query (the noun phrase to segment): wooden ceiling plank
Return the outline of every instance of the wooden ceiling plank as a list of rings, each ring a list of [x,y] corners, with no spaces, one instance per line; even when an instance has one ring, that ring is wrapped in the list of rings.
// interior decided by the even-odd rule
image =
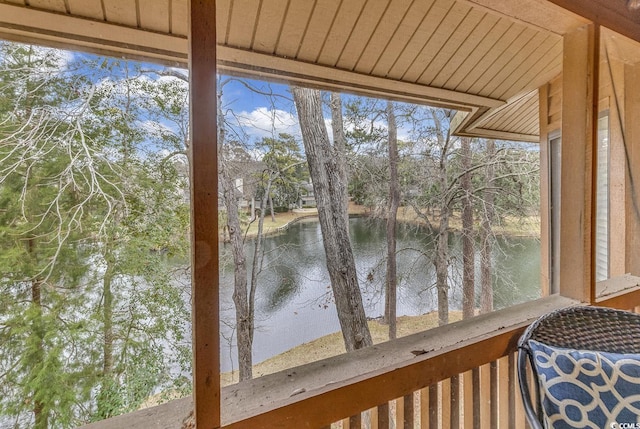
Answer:
[[[491,40],[491,46],[486,50],[482,52],[480,56],[474,63],[470,64],[466,75],[455,89],[462,92],[469,92],[471,87],[476,84],[481,77],[485,74],[486,70],[492,67],[495,60],[519,38],[525,29],[525,28],[516,24],[511,24],[507,31],[501,35],[497,39]]]
[[[29,0],[29,6],[38,9],[46,10],[61,13],[67,13],[66,7],[64,1],[65,0]]]
[[[522,68],[526,71],[518,76],[507,89],[500,93],[499,99],[507,99],[515,93],[523,88],[532,86],[532,82],[535,82],[533,86],[539,87],[550,79],[546,79],[541,83],[537,83],[547,76],[550,70],[558,67],[562,67],[561,59],[562,47],[562,39],[557,39],[552,37],[539,47],[540,53],[531,55]],[[541,51],[546,50],[546,52]]]
[[[401,79],[406,73],[408,68],[413,64],[416,57],[416,52],[421,52],[429,42],[435,33],[441,26],[440,24],[446,17],[453,5],[450,1],[437,0],[417,29],[412,35],[409,41],[403,47],[396,47],[401,52],[392,66],[387,75],[395,79]]]
[[[171,34],[186,37],[188,36],[188,5],[187,0],[171,0],[171,11],[170,20]],[[216,0],[216,8],[220,7],[220,4],[224,3],[224,0]]]
[[[513,23],[506,19],[500,18],[496,24],[484,35],[481,41],[477,46],[464,60],[456,69],[442,86],[452,90],[460,87],[466,83],[468,77],[481,62],[485,61],[489,54],[493,49],[498,41],[505,37],[505,35],[514,37]]]
[[[535,112],[530,111],[532,103],[532,99],[536,98],[534,105],[537,109],[537,97],[531,97],[530,98],[530,93],[500,112],[500,114],[494,116],[492,120],[482,125],[483,129],[488,127],[493,129],[506,130],[516,132],[523,121],[532,114],[537,117],[537,110]]]
[[[105,19],[102,8],[101,0],[68,0],[69,7],[71,15],[79,16],[97,20],[102,21]]]
[[[411,5],[414,0],[393,0],[381,20],[377,29],[373,34],[369,42],[364,48],[354,69],[359,72],[366,73],[370,73],[380,57],[387,47],[393,36],[400,26],[400,23],[405,19]]]
[[[491,91],[485,89],[490,82],[492,82],[495,75],[507,76],[514,64],[518,64],[530,53],[525,50],[526,46],[534,40],[539,42],[535,37],[539,34],[531,28],[525,28],[517,37],[511,39],[509,43],[504,44],[502,49],[498,52],[494,52],[492,59],[492,64],[485,68],[482,73],[467,90],[477,94]],[[518,26],[521,30],[524,27]]]
[[[360,16],[337,62],[337,67],[344,69],[353,70],[358,62],[364,50],[370,42],[373,35],[377,31],[384,13],[389,9],[390,2],[383,2],[369,1]]]
[[[430,86],[444,87],[446,83],[450,78],[462,65],[465,60],[476,50],[486,34],[493,30],[499,19],[499,18],[491,14],[485,14],[481,22],[471,32],[455,54],[451,56],[435,77],[429,84]]]
[[[106,17],[106,21],[111,23],[133,27],[137,27],[138,23],[136,7],[136,3],[134,1],[126,0],[103,0]]]
[[[217,44],[222,45],[226,44],[230,18],[231,5],[230,3],[234,0],[216,0],[216,30]]]
[[[526,130],[531,128],[533,123],[538,123],[540,119],[536,120],[538,112],[538,100],[531,100],[527,105],[523,107],[523,110],[518,118],[514,118],[512,129],[517,130],[523,133],[529,132]]]
[[[472,10],[468,5],[455,2],[443,20],[439,23],[439,27],[407,69],[401,79],[413,82],[420,82],[422,77],[429,82],[433,77],[426,76],[425,71],[432,63],[439,54],[451,43],[456,44],[452,39],[456,38],[456,34],[461,32],[465,34],[474,27],[461,29],[461,24],[466,21],[468,16]]]
[[[258,18],[252,48],[257,51],[271,54],[275,52],[276,47],[285,18],[289,2],[289,0],[269,0],[261,9]]]
[[[454,59],[460,56],[460,51],[464,44],[469,41],[471,35],[477,31],[480,23],[490,24],[490,22],[484,20],[486,13],[480,10],[472,9],[466,16],[446,43],[424,70],[417,81],[424,84],[430,84],[434,79],[442,73],[442,69]]]
[[[380,52],[378,60],[374,65],[371,74],[378,76],[388,76],[390,70],[398,59],[406,45],[422,25],[430,10],[434,7],[437,0],[424,1],[420,0],[415,0],[412,4],[408,12],[393,33],[393,35],[387,44],[384,50]]]
[[[301,45],[311,14],[315,6],[315,1],[300,1],[296,0],[291,2],[288,9],[276,49],[276,55],[288,58],[295,58]]]
[[[334,21],[340,5],[340,2],[328,0],[317,0],[316,5],[310,17],[309,22],[300,45],[299,51],[296,51],[296,58],[304,61],[315,62],[318,58],[324,45],[331,27]]]
[[[553,52],[536,66],[539,70],[537,74],[528,74],[529,81],[524,81],[519,84],[521,88],[537,88],[543,85],[539,82],[549,82],[562,72],[562,60],[563,56],[562,47],[554,47]],[[512,91],[517,91],[518,86],[517,87],[514,82],[514,87]]]
[[[544,29],[559,35],[569,32],[587,23],[587,20],[555,5],[551,2],[544,0],[457,0],[469,2],[477,7],[482,7],[488,10],[501,15],[518,22],[526,24],[538,29]]]
[[[545,42],[548,38],[548,34],[540,32],[535,32],[532,37],[525,35],[520,38],[522,44],[511,58],[504,58],[505,64],[500,68],[495,68],[487,72],[488,76],[484,79],[484,85],[478,89],[478,93],[504,93],[505,89],[511,86],[514,80],[517,80],[518,76],[527,71],[527,65],[531,66],[537,62],[544,62],[544,55],[548,50],[548,46],[545,46]],[[505,98],[510,98],[514,93],[505,95]],[[520,92],[522,88],[516,91]]]
[[[164,33],[170,33],[170,19],[169,0],[138,0],[140,13],[140,22],[141,28]]]
[[[254,36],[258,14],[262,1],[254,0],[233,0],[226,44],[230,46],[247,49],[251,47]]]
[[[366,0],[342,0],[340,8],[330,29],[317,61],[319,63],[323,65],[335,66],[341,54],[353,32],[354,28],[362,13]]]

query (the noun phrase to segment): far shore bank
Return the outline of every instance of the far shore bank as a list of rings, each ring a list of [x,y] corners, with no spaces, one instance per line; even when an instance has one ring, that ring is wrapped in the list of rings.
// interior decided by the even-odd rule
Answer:
[[[503,220],[502,223],[494,226],[493,230],[495,234],[517,237],[538,237],[540,234],[540,220],[538,216],[530,216],[522,218],[508,217]],[[277,233],[284,230],[290,225],[302,219],[308,218],[317,217],[317,210],[313,209],[303,209],[299,210],[293,210],[283,213],[278,213],[274,214],[275,222],[270,215],[265,218],[263,229],[265,235]],[[423,226],[426,226],[426,222],[415,214],[414,210],[409,207],[400,207],[398,211],[397,222]],[[372,212],[370,208],[365,206],[350,203],[349,208],[349,216],[372,216]],[[258,224],[257,220],[243,226],[246,237],[253,237],[257,236]],[[459,232],[462,228],[461,218],[456,212],[451,216],[450,223],[450,229],[454,232]],[[223,229],[220,229],[219,235],[221,240],[225,238]],[[432,217],[431,221],[435,224],[436,218]]]

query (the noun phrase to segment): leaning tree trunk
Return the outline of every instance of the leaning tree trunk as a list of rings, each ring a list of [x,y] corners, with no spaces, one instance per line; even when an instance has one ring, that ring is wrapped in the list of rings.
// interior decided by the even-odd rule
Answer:
[[[475,254],[474,247],[473,224],[472,186],[471,169],[472,165],[471,142],[471,138],[461,138],[461,147],[463,174],[461,180],[461,185],[463,194],[462,199],[462,233],[463,255],[463,300],[462,304],[463,318],[469,318],[474,315],[475,299]]]
[[[400,201],[400,195],[398,173],[398,162],[397,133],[396,119],[392,101],[387,101],[388,135],[389,169],[390,174],[389,179],[389,201],[386,227],[387,249],[387,264],[386,283],[385,306],[385,320],[389,325],[389,339],[395,339],[397,335],[396,331],[397,283],[396,244],[397,244],[396,229],[396,225],[397,213]]]
[[[486,183],[484,195],[484,204],[485,208],[481,224],[481,292],[480,313],[487,313],[493,311],[493,274],[492,259],[493,239],[492,226],[495,216],[495,211],[494,207],[495,199],[493,185],[495,174],[493,163],[495,155],[495,142],[488,139],[486,148],[487,160],[486,175],[485,179]]]
[[[292,91],[299,118],[307,159],[316,199],[328,270],[346,350],[351,351],[372,345],[372,339],[368,327],[358,281],[348,230],[346,196],[346,184],[343,179],[345,173],[340,169],[336,154],[330,143],[322,112],[321,95],[319,90],[293,87]]]

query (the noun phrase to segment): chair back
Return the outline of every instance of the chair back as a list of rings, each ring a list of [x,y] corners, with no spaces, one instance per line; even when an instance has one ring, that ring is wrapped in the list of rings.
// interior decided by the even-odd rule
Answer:
[[[541,396],[539,391],[538,378],[533,360],[533,354],[528,341],[533,340],[549,346],[569,349],[626,354],[640,354],[640,314],[607,308],[590,306],[577,306],[557,310],[542,316],[529,326],[520,339],[518,343],[519,354],[518,359],[519,384],[527,419],[533,429],[542,429],[543,416],[542,411]],[[530,390],[527,375],[527,360],[533,373],[534,384]],[[531,390],[535,393],[532,399]]]

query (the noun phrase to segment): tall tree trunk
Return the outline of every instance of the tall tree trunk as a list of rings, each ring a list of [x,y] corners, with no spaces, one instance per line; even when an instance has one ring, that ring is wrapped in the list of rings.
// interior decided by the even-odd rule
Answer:
[[[348,178],[346,156],[346,139],[344,130],[341,95],[339,93],[331,92],[330,95],[330,107],[332,122],[332,133],[334,145],[337,166],[341,176],[341,180],[345,187],[345,191],[344,196],[347,207],[345,214],[348,224],[348,209],[349,197],[346,188],[348,185]]]
[[[276,222],[274,207],[273,202],[271,195],[268,196],[269,208],[270,206],[271,220],[272,222]]]
[[[43,283],[41,279],[37,278],[31,280],[31,305],[35,310],[35,316],[33,320],[32,335],[36,336],[35,347],[32,358],[34,363],[38,365],[45,360],[45,351],[43,334],[45,334],[43,326],[43,313],[42,290]],[[48,412],[45,408],[44,402],[39,398],[41,392],[33,391],[33,399],[34,429],[47,429],[49,417]],[[37,259],[36,252],[36,238],[31,238],[27,240],[27,251],[33,259]]]
[[[389,200],[386,227],[387,243],[387,264],[386,283],[385,306],[385,320],[389,325],[389,339],[395,339],[397,335],[396,329],[397,289],[397,267],[396,254],[397,236],[396,238],[397,227],[396,223],[397,217],[397,213],[400,201],[400,195],[398,173],[398,164],[399,158],[397,144],[397,128],[395,115],[392,101],[387,101],[388,139],[389,165]]]
[[[441,209],[441,216],[438,230],[436,256],[435,262],[438,309],[438,319],[440,327],[449,323],[448,288],[449,247],[449,208],[443,206]]]
[[[461,185],[463,193],[462,200],[462,233],[463,255],[463,301],[462,306],[463,318],[473,317],[475,304],[475,256],[473,230],[472,178],[471,173],[472,162],[471,143],[471,138],[461,138],[462,166],[464,174],[461,179]]]
[[[239,373],[239,380],[247,380],[252,378],[252,353],[253,331],[253,318],[250,313],[249,292],[248,294],[246,259],[244,250],[242,233],[235,193],[235,186],[234,181],[223,166],[224,161],[220,167],[221,176],[220,181],[224,204],[227,210],[227,223],[234,263],[234,286],[233,297],[236,313],[236,331]],[[264,209],[260,216],[264,216]]]
[[[251,321],[251,342],[253,339],[255,312],[255,296],[258,284],[258,276],[262,269],[262,254],[263,232],[265,215],[265,211],[261,209],[258,221],[258,228],[254,243],[254,250],[251,275],[249,288],[248,309],[248,313]],[[272,174],[269,174],[266,190],[261,202],[262,206],[266,205],[267,196],[270,195],[272,185],[274,178]]]
[[[229,171],[225,158],[226,130],[223,122],[219,127],[218,134],[219,167],[220,185],[223,197],[223,202],[227,211],[227,225],[234,263],[234,290],[232,296],[235,305],[236,323],[236,336],[239,372],[239,381],[252,379],[252,348],[254,328],[254,321],[249,300],[246,259],[236,196],[236,188],[234,179]],[[218,117],[223,118],[221,97],[223,92],[219,91],[217,103]],[[265,208],[264,204],[260,209],[263,213]]]
[[[493,239],[492,226],[495,216],[495,210],[494,206],[495,200],[493,185],[495,174],[495,169],[493,164],[495,156],[495,142],[492,140],[487,140],[486,147],[486,185],[484,195],[484,209],[481,225],[481,292],[480,313],[487,313],[493,311],[493,278],[492,257]]]
[[[372,345],[372,339],[368,328],[348,231],[345,174],[341,171],[337,155],[330,143],[322,112],[321,95],[319,90],[293,87],[292,91],[299,118],[306,154],[315,194],[326,257],[326,261],[346,350],[351,351]]]
[[[113,353],[113,343],[114,339],[113,324],[113,297],[112,284],[114,273],[113,263],[111,251],[107,247],[104,257],[106,263],[106,267],[102,282],[103,290],[103,357],[102,380],[99,393],[96,399],[97,405],[97,417],[104,419],[111,417],[113,408],[109,402],[110,393],[113,387],[113,381],[112,377],[114,360]]]
[[[440,193],[439,207],[440,217],[437,233],[436,255],[435,260],[437,294],[439,322],[440,327],[449,323],[449,309],[448,302],[449,290],[448,279],[449,257],[449,221],[451,208],[449,199],[448,160],[448,151],[451,141],[448,128],[443,127],[442,120],[435,109],[430,109],[435,130],[435,134],[437,138],[441,149],[438,170],[438,177]]]

